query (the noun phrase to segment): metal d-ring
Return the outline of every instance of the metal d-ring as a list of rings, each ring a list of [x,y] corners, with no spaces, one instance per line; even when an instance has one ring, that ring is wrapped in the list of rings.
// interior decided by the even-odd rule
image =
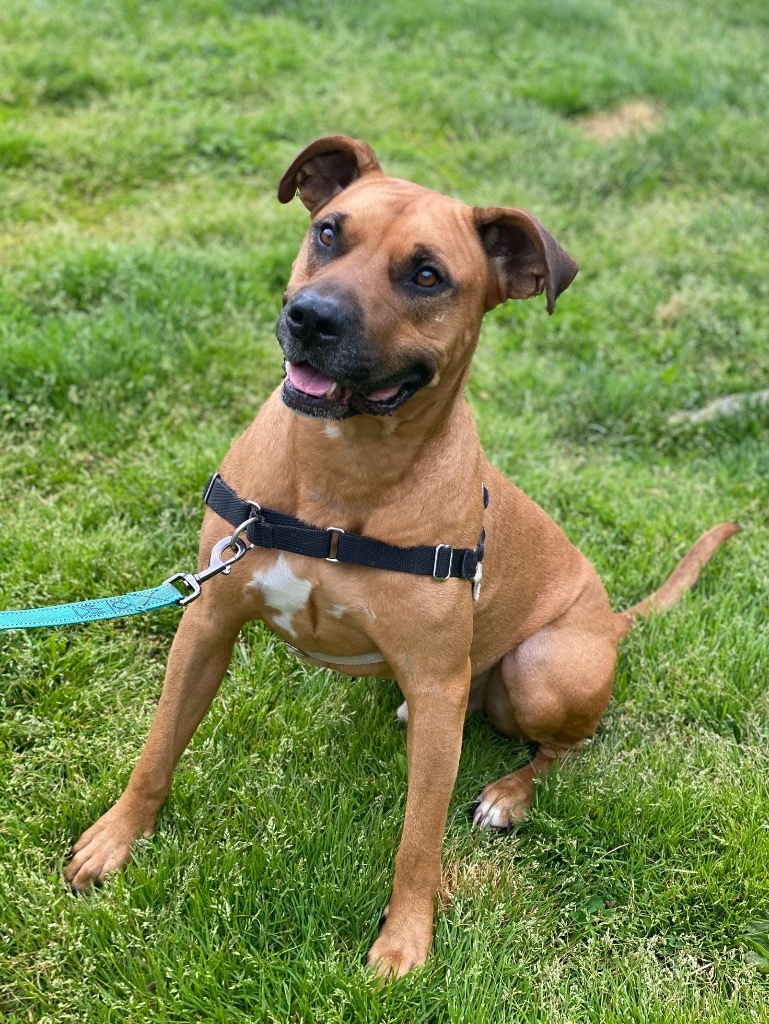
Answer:
[[[256,509],[256,514],[248,518],[236,528],[230,538],[230,546],[235,550],[236,544],[240,539],[240,535],[253,523],[258,522],[262,522],[264,518],[261,511],[261,507],[255,502],[249,500],[248,504]],[[248,545],[249,549],[255,545],[249,543]]]

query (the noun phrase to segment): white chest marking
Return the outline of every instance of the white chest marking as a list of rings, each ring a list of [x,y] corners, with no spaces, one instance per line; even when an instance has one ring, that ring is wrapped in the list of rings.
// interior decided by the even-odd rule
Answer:
[[[263,591],[266,605],[275,611],[274,623],[293,637],[298,635],[291,625],[294,614],[303,610],[307,605],[312,586],[310,581],[296,576],[289,566],[285,554],[281,552],[276,562],[268,571],[255,571],[250,585],[259,588]]]
[[[334,424],[327,424],[324,428],[325,435],[331,438],[336,438],[341,436],[341,429],[338,425]]]
[[[333,617],[340,620],[347,610],[345,606],[341,604],[333,604],[330,609],[330,613]]]

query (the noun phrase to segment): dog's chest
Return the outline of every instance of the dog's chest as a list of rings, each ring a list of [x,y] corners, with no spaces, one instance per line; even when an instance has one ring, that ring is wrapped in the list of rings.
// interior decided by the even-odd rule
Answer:
[[[280,552],[276,557],[253,572],[247,584],[252,595],[257,598],[261,618],[296,651],[331,667],[344,667],[363,664],[379,665],[385,662],[364,625],[376,622],[376,614],[373,609],[345,593],[341,575],[329,586],[328,571],[306,571],[306,560]]]
[[[295,639],[303,626],[306,633],[306,619],[314,586],[312,581],[294,572],[285,554],[281,552],[271,567],[255,571],[248,586],[260,592],[265,608],[264,616],[268,621],[282,632]]]

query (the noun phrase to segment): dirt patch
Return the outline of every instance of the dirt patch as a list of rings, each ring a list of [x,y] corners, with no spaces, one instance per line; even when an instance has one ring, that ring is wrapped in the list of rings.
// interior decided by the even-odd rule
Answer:
[[[657,308],[655,312],[658,318],[666,325],[675,325],[680,319],[686,311],[686,303],[682,296],[674,293],[667,302]]]
[[[497,890],[508,889],[510,885],[505,866],[491,859],[475,862],[451,859],[444,865],[438,892],[438,902],[441,909],[446,910],[452,903],[456,895],[475,892],[484,887]]]
[[[582,119],[578,124],[585,135],[600,142],[607,142],[639,133],[649,133],[658,125],[663,112],[662,107],[643,100],[634,100],[626,103],[614,111],[604,112]]]

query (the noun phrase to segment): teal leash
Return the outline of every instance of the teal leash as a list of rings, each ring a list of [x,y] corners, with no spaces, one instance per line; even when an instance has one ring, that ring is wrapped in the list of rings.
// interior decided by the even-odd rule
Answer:
[[[157,587],[109,597],[45,607],[0,611],[0,630],[33,628],[68,625],[130,616],[174,605],[186,606],[201,594],[201,585],[215,575],[229,573],[232,565],[254,546],[241,539],[239,528],[234,534],[219,541],[212,550],[208,567],[198,573],[176,573]],[[231,558],[224,558],[223,554],[228,547],[233,553]]]
[[[166,582],[154,588],[115,596],[40,608],[17,609],[0,612],[0,630],[31,628],[68,625],[133,615],[180,603],[185,598],[174,584]]]

